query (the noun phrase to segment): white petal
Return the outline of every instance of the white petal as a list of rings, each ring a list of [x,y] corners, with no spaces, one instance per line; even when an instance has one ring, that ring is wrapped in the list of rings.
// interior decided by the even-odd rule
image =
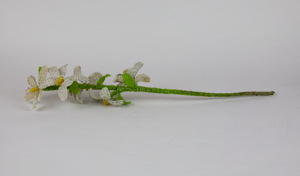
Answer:
[[[64,80],[61,86],[63,86],[67,87],[71,85],[72,83],[73,82],[69,79],[68,78],[64,79]]]
[[[126,86],[125,83],[120,83],[116,86],[124,86],[125,87]]]
[[[29,84],[32,88],[37,87],[37,84],[35,78],[33,76],[29,76],[27,80]]]
[[[50,77],[51,78],[48,78],[41,82],[39,88],[42,89],[43,89],[49,86],[56,85],[56,80],[54,78]]]
[[[151,78],[150,80],[150,77],[145,74],[139,74],[135,79],[136,82],[150,82]]]
[[[69,65],[67,64],[65,64],[65,65],[59,68],[59,72],[60,76],[65,76],[66,74],[67,69],[65,68]]]
[[[111,97],[110,98],[110,93],[107,87],[104,87],[100,92],[100,98],[103,99],[110,99]]]
[[[41,70],[40,69],[39,78],[39,84],[46,79],[47,75],[48,67],[47,66],[43,66]]]
[[[139,62],[135,64],[134,67],[134,68],[139,69],[141,69],[143,65],[143,63],[141,62]]]
[[[74,71],[74,75],[82,75],[81,71],[81,67],[79,66],[77,66],[75,67],[73,73]]]
[[[52,78],[53,77],[54,79],[58,79],[60,76],[60,75],[59,71],[56,66],[52,66],[54,67],[50,67],[48,70],[48,71]]]
[[[143,65],[143,63],[141,62],[139,62],[135,64],[133,68],[129,68],[125,70],[125,73],[129,74],[132,78],[135,78],[136,75],[140,69]]]
[[[41,96],[43,91],[41,88],[38,92],[38,96],[37,101],[40,101]]]
[[[38,96],[39,92],[37,91],[35,92],[34,93],[33,101],[32,108],[33,109],[37,108],[36,107]]]
[[[68,91],[67,87],[63,86],[60,86],[58,90],[58,95],[61,101],[65,101],[66,100],[68,95]]]
[[[92,99],[96,101],[100,101],[101,99],[101,98],[96,96],[94,93],[92,88],[90,88],[89,91],[89,95]]]
[[[59,88],[58,91],[58,95],[61,100],[62,101],[66,100],[68,95],[68,91],[67,87],[72,84],[72,81],[67,78],[66,78],[62,84]]]
[[[89,81],[89,85],[90,84],[96,85],[98,81],[102,76],[103,75],[99,72],[95,72],[88,77]]]
[[[27,93],[30,93],[31,88],[28,87],[25,91],[25,95]]]
[[[26,96],[24,97],[26,102],[28,102],[33,99],[33,98],[35,94],[35,92],[28,92],[24,95]]]
[[[90,80],[86,77],[81,75],[79,75],[78,80],[84,83],[89,81]]]
[[[67,78],[70,79],[72,81],[78,81],[78,76],[77,75],[73,75]]]
[[[81,103],[82,105],[83,103],[81,100],[80,94],[76,94],[75,99]]]
[[[77,81],[77,82],[79,81],[85,83],[83,82],[88,82],[88,78],[82,75],[81,72],[81,68],[80,66],[76,66],[74,69],[74,75],[73,75],[68,78],[72,81]]]
[[[113,82],[123,82],[123,74],[117,74],[114,79]]]
[[[119,106],[125,103],[124,102],[123,100],[116,100],[116,101],[109,99],[107,99],[107,102],[112,105],[117,107],[118,106]]]
[[[73,94],[74,99],[78,101],[82,104],[84,103],[81,101],[81,97],[80,96],[83,90],[82,88],[79,93],[80,94]]]

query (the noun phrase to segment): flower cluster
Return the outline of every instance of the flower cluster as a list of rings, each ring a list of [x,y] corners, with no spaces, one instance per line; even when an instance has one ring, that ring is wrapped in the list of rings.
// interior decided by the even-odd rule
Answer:
[[[66,77],[67,68],[67,64],[59,68],[54,66],[49,68],[46,66],[40,67],[39,72],[38,79],[38,83],[33,76],[29,76],[27,80],[31,87],[26,89],[25,94],[25,98],[26,102],[33,100],[32,108],[35,109],[36,107],[36,103],[40,100],[43,90],[44,89],[50,86],[58,86],[58,97],[63,101],[67,99],[68,95],[73,96],[78,102],[83,103],[81,99],[81,94],[84,89],[80,89],[78,93],[72,93],[68,88],[75,82],[82,84],[88,84],[97,85],[100,80],[100,78],[109,76],[111,75],[107,75],[103,76],[100,72],[95,72],[87,77],[83,76],[81,71],[81,67],[77,66],[74,68],[73,75]],[[118,74],[114,79],[114,82],[119,82],[118,86],[125,86],[123,79],[123,74],[125,73],[129,74],[136,82],[150,82],[150,78],[144,74],[136,75],[139,70],[143,65],[143,63],[139,62],[132,68],[125,69],[122,74]],[[104,104],[107,105],[119,106],[126,103],[122,100],[118,100],[111,98],[111,94],[106,86],[101,89],[99,97],[94,94],[92,88],[85,90],[89,91],[89,96],[93,99],[97,101],[103,100]],[[47,78],[48,73],[51,75]]]
[[[138,72],[141,68],[143,65],[143,63],[141,62],[139,62],[135,64],[133,68],[128,68],[123,71],[123,74],[118,74],[115,77],[113,81],[115,82],[119,82],[118,86],[125,86],[123,78],[123,75],[125,73],[129,74],[135,81],[136,83],[141,82],[148,82],[146,83],[150,82],[150,77],[145,74],[140,74],[137,76],[136,76]]]

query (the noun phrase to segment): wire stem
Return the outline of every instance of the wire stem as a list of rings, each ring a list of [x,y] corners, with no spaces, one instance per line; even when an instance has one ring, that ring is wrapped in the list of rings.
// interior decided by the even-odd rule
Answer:
[[[192,96],[213,97],[228,97],[247,96],[267,96],[272,95],[276,92],[272,91],[249,91],[245,92],[225,93],[220,93],[200,92],[183,90],[171,89],[166,89],[150,87],[137,86],[135,87],[127,87],[111,85],[102,85],[82,84],[78,84],[79,89],[87,89],[91,88],[95,90],[100,90],[105,87],[106,87],[110,90],[114,90],[115,94],[128,91],[131,92],[145,92],[149,93],[170,94],[181,95]],[[55,85],[56,86],[50,86],[43,89],[45,91],[51,91],[58,90],[59,86]]]

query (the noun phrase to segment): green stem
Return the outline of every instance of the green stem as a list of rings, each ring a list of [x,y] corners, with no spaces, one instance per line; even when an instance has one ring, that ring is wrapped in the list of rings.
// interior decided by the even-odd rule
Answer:
[[[276,92],[272,91],[266,92],[267,91],[256,92],[252,91],[231,93],[215,93],[203,92],[189,91],[185,90],[169,89],[154,88],[138,86],[133,88],[125,87],[124,89],[125,91],[142,92],[154,93],[167,94],[183,95],[192,96],[212,97],[227,97],[246,96],[265,96],[272,95]]]
[[[254,91],[230,93],[218,93],[200,92],[183,90],[171,89],[167,89],[155,88],[139,86],[133,87],[128,87],[109,85],[102,85],[82,84],[78,84],[79,89],[87,89],[91,88],[95,90],[100,90],[105,87],[106,87],[110,90],[115,90],[114,92],[115,94],[128,91],[131,92],[146,92],[150,93],[169,94],[181,95],[192,96],[213,97],[227,97],[246,96],[267,96],[272,95],[276,92],[272,91],[265,92],[267,91],[254,92]],[[51,91],[58,90],[59,86],[50,86],[42,90],[46,91]]]

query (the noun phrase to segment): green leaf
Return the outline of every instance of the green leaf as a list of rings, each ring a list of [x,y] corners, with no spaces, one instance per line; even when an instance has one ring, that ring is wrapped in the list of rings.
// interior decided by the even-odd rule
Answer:
[[[136,87],[137,85],[135,81],[129,74],[125,73],[123,75],[123,80],[126,86],[127,85],[129,87]]]
[[[132,103],[130,102],[126,102],[123,98],[120,93],[118,93],[117,98],[117,100],[123,100],[124,101],[123,105],[126,105]]]
[[[105,82],[106,77],[110,77],[112,75],[109,74],[107,74],[105,75],[100,78],[99,79],[97,83],[97,85],[99,85],[103,84],[104,80]]]
[[[75,94],[79,94],[80,92],[80,87],[79,89],[78,84],[76,81],[72,81],[74,82],[69,86],[69,92]]]

